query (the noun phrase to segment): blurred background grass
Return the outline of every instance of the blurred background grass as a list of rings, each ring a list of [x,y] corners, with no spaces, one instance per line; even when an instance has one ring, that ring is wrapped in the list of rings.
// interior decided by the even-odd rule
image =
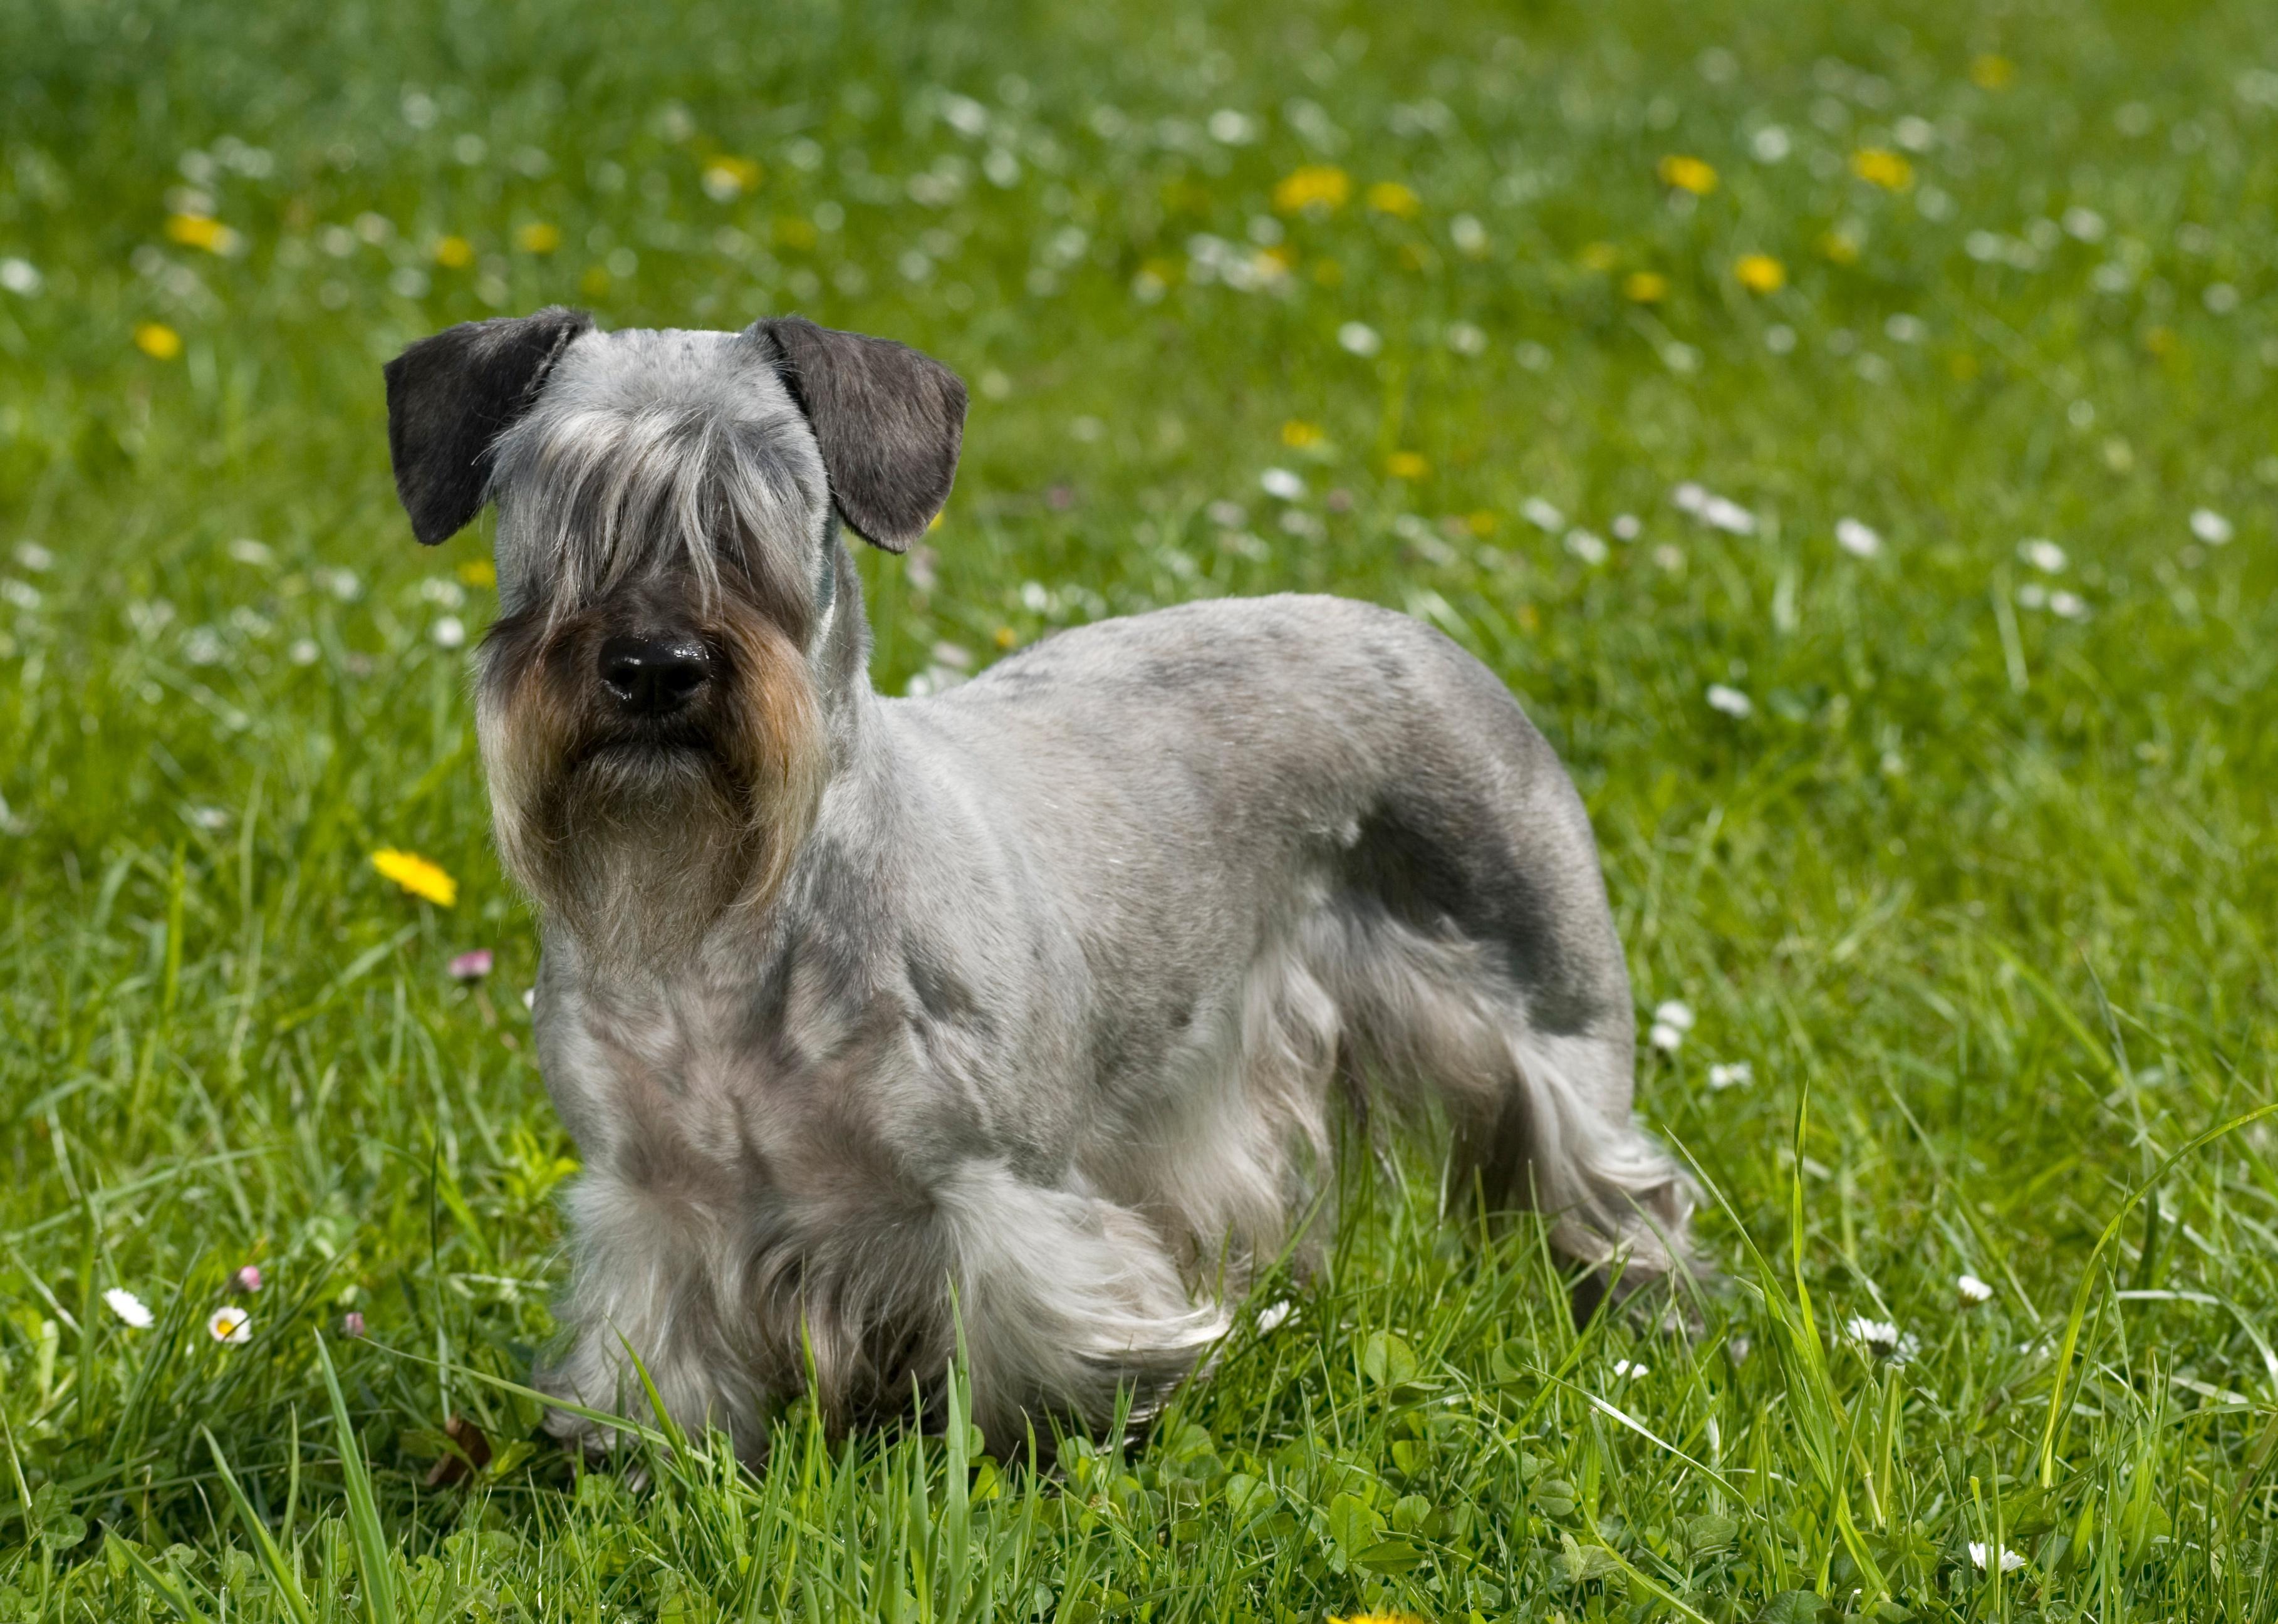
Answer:
[[[785,310],[924,347],[974,387],[966,463],[944,525],[907,562],[866,557],[884,690],[936,687],[1059,625],[1212,594],[1298,588],[1369,596],[1433,619],[1502,671],[1576,770],[1599,828],[1641,1005],[1689,1007],[1641,1077],[1641,1102],[1731,1199],[1711,1240],[1785,1245],[1794,1177],[1823,1333],[1854,1313],[1921,1335],[1914,1364],[1840,1363],[1893,1416],[1907,1509],[1876,1508],[1918,1608],[2229,1613],[2264,1592],[2259,1480],[2278,1385],[2267,1352],[2274,1174],[2254,1129],[2190,1163],[2129,1231],[2099,1305],[2069,1498],[2030,1502],[2051,1329],[2118,1197],[2192,1132],[2269,1098],[2274,451],[2276,66],[2258,7],[1537,4],[1405,12],[1291,0],[1244,7],[244,5],[40,2],[0,8],[0,1369],[23,1527],[54,1528],[0,1573],[24,1608],[129,1605],[87,1521],[228,1571],[198,1423],[212,1425],[272,1513],[288,1461],[333,1484],[307,1328],[363,1313],[376,1344],[515,1377],[540,1338],[568,1146],[526,1056],[531,927],[489,854],[462,668],[493,604],[477,537],[420,554],[388,487],[378,363],[451,321],[575,302],[608,325],[730,326]],[[1225,1460],[1190,1483],[1221,1526],[1181,1557],[1173,1465],[1139,1465],[1128,1547],[1040,1582],[1056,1607],[1267,1618],[1372,1601],[1486,1617],[1657,1605],[1563,1561],[1578,1530],[1726,1618],[1784,1589],[1849,1600],[1830,1498],[1807,1490],[1785,1365],[1656,1351],[1694,1454],[1709,1423],[1766,1497],[1737,1552],[1678,1580],[1698,1480],[1651,1477],[1571,1395],[1504,1417],[1502,1455],[1379,1413],[1333,1474],[1267,1470],[1272,1444],[1365,1407],[1367,1337],[1403,1328],[1459,1390],[1572,1351],[1563,1327],[1515,1319],[1540,1282],[1440,1254],[1400,1207],[1355,1221],[1334,1280],[1291,1327],[1321,1359],[1303,1382],[1229,1376],[1196,1402]],[[418,1490],[454,1411],[516,1438],[531,1416],[470,1379],[369,1344],[341,1354],[392,1532],[416,1556],[457,1527],[636,1528],[632,1504],[560,1498],[567,1465],[522,1449],[465,1505]],[[1352,1563],[1329,1506],[1472,1505],[1418,1567]],[[1982,1596],[1965,1550],[2015,1494],[2032,1571]],[[401,896],[368,867],[379,846],[419,850],[461,882],[448,910]],[[1245,1554],[1222,1507],[1229,1474],[1273,1484],[1291,1521]],[[267,1273],[248,1345],[211,1345],[203,1317],[243,1262]],[[615,1605],[660,1607],[661,1560],[594,1581]],[[106,1288],[137,1291],[163,1317],[138,1332],[102,1306]],[[447,960],[477,946],[499,955],[486,986],[452,983]],[[1223,1560],[1227,1590],[1196,1602],[1168,1578]],[[1974,1316],[1952,1294],[1965,1268],[2000,1291]],[[1582,1496],[1532,1502],[1530,1459]],[[1805,1084],[1816,1102],[1800,1164],[1788,1147]]]

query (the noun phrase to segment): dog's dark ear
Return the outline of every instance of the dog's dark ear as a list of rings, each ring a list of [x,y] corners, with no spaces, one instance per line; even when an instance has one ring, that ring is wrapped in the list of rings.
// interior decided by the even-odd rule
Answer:
[[[801,318],[762,319],[747,331],[774,341],[781,374],[815,433],[839,515],[852,530],[882,549],[902,554],[922,535],[946,501],[953,484],[967,407],[967,390],[954,373],[929,356],[898,342],[822,328]]]
[[[483,504],[489,474],[488,456],[499,435],[527,411],[561,353],[572,340],[592,326],[592,317],[583,310],[552,306],[529,316],[465,323],[413,343],[385,367],[389,446],[397,490],[420,543],[432,546],[447,540],[473,518]]]

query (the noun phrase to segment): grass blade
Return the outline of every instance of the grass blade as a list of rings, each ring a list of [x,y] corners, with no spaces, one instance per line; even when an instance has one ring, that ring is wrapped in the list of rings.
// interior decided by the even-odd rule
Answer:
[[[2066,1385],[2097,1278],[2097,1264],[2137,1205],[2182,1161],[2207,1145],[2278,1111],[2278,1102],[2273,1102],[2203,1131],[2179,1147],[2128,1195],[2100,1234],[2084,1266],[2064,1329],[2052,1378],[2049,1406],[2039,1451],[2039,1476],[2044,1489],[2055,1483],[2055,1456],[2064,1410]]]
[[[380,1522],[368,1471],[323,1334],[315,1333],[319,1364],[332,1409],[348,1499],[348,1512],[362,1584],[364,1616],[377,1624],[394,1624],[397,1615],[391,1549]]]
[[[313,1612],[299,1584],[298,1574],[247,1497],[210,1428],[199,1428],[208,1445],[225,1490],[254,1544],[261,1561],[297,1624],[314,1624]]]
[[[156,1567],[131,1545],[114,1534],[106,1534],[105,1551],[123,1559],[128,1568],[167,1604],[185,1624],[211,1624],[204,1613],[192,1601],[177,1579]]]

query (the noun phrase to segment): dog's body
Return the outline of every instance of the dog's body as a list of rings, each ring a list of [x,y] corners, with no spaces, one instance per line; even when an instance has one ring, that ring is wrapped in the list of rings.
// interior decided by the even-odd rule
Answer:
[[[1556,758],[1495,678],[1435,631],[1369,605],[1299,596],[1207,602],[1059,633],[936,699],[886,701],[870,690],[857,577],[831,517],[904,546],[945,497],[963,398],[910,352],[784,322],[730,334],[595,333],[568,312],[440,334],[390,369],[396,468],[424,540],[470,517],[466,482],[443,479],[479,439],[474,500],[499,498],[502,618],[486,649],[478,702],[503,853],[547,910],[536,1017],[544,1075],[587,1163],[570,1202],[577,1253],[554,1390],[607,1407],[631,1392],[629,1344],[678,1421],[722,1424],[755,1452],[770,1401],[805,1385],[842,1421],[898,1411],[937,1386],[962,1326],[976,1420],[1000,1447],[1041,1414],[1102,1422],[1126,1385],[1145,1404],[1192,1368],[1226,1324],[1222,1306],[1288,1240],[1326,1170],[1336,1098],[1441,1111],[1456,1128],[1458,1190],[1549,1212],[1563,1251],[1643,1279],[1682,1267],[1688,1186],[1630,1118],[1634,1018],[1585,813]],[[473,430],[421,428],[449,387],[485,403]],[[626,645],[690,654],[689,662],[626,666]],[[948,456],[922,460],[928,420],[946,418]]]

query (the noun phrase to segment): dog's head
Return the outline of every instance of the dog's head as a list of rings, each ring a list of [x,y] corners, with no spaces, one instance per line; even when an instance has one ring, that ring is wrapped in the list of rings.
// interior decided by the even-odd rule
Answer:
[[[585,313],[554,308],[529,317],[465,324],[413,344],[386,368],[390,446],[398,490],[420,542],[440,544],[495,501],[501,611],[479,658],[477,716],[503,859],[541,903],[598,949],[652,955],[691,942],[725,909],[772,897],[811,819],[822,782],[822,657],[835,613],[852,590],[833,517],[878,546],[899,553],[921,534],[948,496],[960,444],[966,394],[954,374],[910,349],[789,318],[763,320],[739,333],[596,330]]]

